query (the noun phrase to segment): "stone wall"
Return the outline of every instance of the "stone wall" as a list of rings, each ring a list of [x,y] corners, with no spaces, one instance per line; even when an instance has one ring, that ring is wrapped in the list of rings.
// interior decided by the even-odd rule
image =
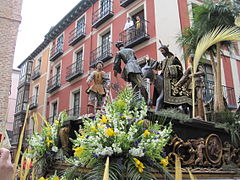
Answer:
[[[8,100],[11,84],[12,67],[13,65],[14,54],[16,43],[18,30],[21,20],[21,16],[22,0],[0,0],[0,121],[6,120],[7,116]]]

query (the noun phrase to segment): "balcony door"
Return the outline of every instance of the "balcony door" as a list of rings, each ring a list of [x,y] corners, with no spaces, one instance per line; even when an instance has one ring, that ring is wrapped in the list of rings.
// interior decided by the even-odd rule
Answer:
[[[103,35],[102,38],[102,58],[107,57],[110,51],[110,38],[111,40],[110,30],[109,32]]]
[[[101,17],[104,16],[109,12],[111,7],[110,6],[110,0],[101,0]]]
[[[57,40],[56,50],[57,52],[62,51],[63,47],[63,33]]]
[[[80,51],[76,53],[76,57],[75,68],[75,72],[77,72],[81,71],[82,67],[83,52],[82,48]]]
[[[35,86],[34,91],[34,99],[32,103],[37,104],[38,104],[39,88],[39,86]]]
[[[73,116],[79,116],[80,101],[80,91],[79,91],[73,94]]]
[[[56,83],[55,81],[56,85],[60,84],[60,66],[57,66],[56,69],[55,77]]]
[[[57,102],[53,102],[55,103],[52,103],[52,118],[50,120],[53,122],[56,118],[57,120]]]
[[[206,102],[210,100],[212,97],[214,93],[214,77],[212,69],[212,66],[208,64],[204,64],[205,74],[205,100]]]
[[[84,33],[85,21],[85,16],[82,17],[82,18],[77,21],[77,26],[76,35],[79,36],[79,35]]]

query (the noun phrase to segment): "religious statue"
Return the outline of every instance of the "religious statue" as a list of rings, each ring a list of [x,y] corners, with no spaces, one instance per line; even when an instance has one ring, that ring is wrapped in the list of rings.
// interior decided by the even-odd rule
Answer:
[[[88,105],[88,114],[94,113],[95,111],[95,103],[97,99],[97,104],[96,109],[101,109],[101,107],[104,103],[104,98],[106,94],[106,88],[109,88],[110,80],[108,74],[103,71],[103,63],[102,61],[98,61],[96,64],[96,70],[92,72],[88,78],[87,79],[87,83],[89,87],[86,92],[89,94],[90,103]],[[94,83],[91,87],[90,84],[93,80],[94,82]]]
[[[148,99],[148,94],[146,88],[145,88],[143,79],[142,74],[141,67],[138,65],[134,50],[129,48],[125,48],[123,43],[122,41],[118,41],[116,44],[116,46],[118,49],[119,50],[116,55],[114,60],[114,64],[113,68],[114,72],[114,76],[117,77],[118,72],[120,74],[121,72],[121,76],[126,82],[130,82],[131,83],[133,88],[134,88],[134,91],[138,93],[140,91],[142,96],[144,97],[146,104]],[[123,70],[121,68],[121,60],[124,62],[125,66]]]
[[[196,90],[196,98],[197,104],[196,102],[197,109],[196,107],[195,117],[201,119],[205,120],[205,116],[203,102],[203,93],[205,85],[204,83],[204,79],[205,73],[203,67],[200,65],[198,65],[197,72],[193,75],[192,70],[192,66],[194,57],[194,54],[192,54],[188,57],[188,61],[189,65],[182,77],[176,84],[177,87],[181,87],[185,89],[191,94],[193,88]],[[192,87],[192,78],[194,75],[195,81],[195,86],[196,87]]]
[[[197,157],[197,158],[195,162],[195,165],[199,165],[197,164],[202,165],[203,165],[203,151],[205,147],[205,143],[203,138],[199,138],[199,145],[198,143],[196,151]]]

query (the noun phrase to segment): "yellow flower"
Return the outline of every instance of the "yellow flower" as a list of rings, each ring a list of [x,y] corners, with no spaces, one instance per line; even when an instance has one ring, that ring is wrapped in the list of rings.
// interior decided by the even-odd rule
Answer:
[[[47,146],[49,147],[50,145],[51,144],[55,141],[51,140],[48,136],[46,139]]]
[[[137,122],[137,124],[141,124],[144,123],[144,120],[141,120]]]
[[[52,179],[55,180],[59,180],[61,179],[57,176],[56,176]]]
[[[91,129],[92,132],[98,132],[98,131],[95,126],[92,126]]]
[[[135,160],[135,165],[138,169],[139,172],[142,173],[144,168],[145,168],[145,167],[142,162],[137,159],[138,158],[133,158],[134,162]]]
[[[110,120],[104,115],[102,115],[102,119],[99,121],[102,123],[106,123]]]
[[[146,137],[150,135],[150,132],[147,130],[145,130],[143,134],[145,138]]]
[[[74,152],[74,156],[80,158],[80,157],[84,150],[84,147],[79,147],[72,149],[76,152]]]
[[[54,120],[54,122],[58,127],[59,124],[59,120]]]
[[[162,164],[165,169],[167,167],[169,163],[168,158],[168,157],[167,155],[165,159],[161,159],[160,164]]]
[[[48,178],[46,179],[43,177],[42,177],[37,180],[48,180]]]
[[[100,130],[100,128],[104,128],[104,126],[100,124],[97,124],[97,126]]]
[[[46,127],[47,133],[46,134],[47,136],[51,136],[52,132],[51,129],[52,131],[52,127],[50,126],[48,127]]]
[[[115,133],[114,130],[111,128],[107,128],[107,130],[105,130],[105,132],[108,136],[112,136],[116,135],[116,131]]]

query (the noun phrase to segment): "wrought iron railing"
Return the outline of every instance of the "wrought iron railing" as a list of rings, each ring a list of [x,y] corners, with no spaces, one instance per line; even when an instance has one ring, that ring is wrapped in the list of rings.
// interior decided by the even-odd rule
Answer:
[[[85,24],[83,24],[79,27],[76,27],[74,30],[69,33],[69,45],[75,45],[75,44],[86,36],[85,31]]]
[[[73,108],[66,111],[66,113],[67,113],[69,118],[78,118],[80,115],[80,107],[78,106],[77,106],[73,107]]]
[[[108,0],[108,1],[102,4],[100,8],[93,13],[92,20],[92,25],[95,29],[96,28],[101,24],[103,23],[108,19],[113,16],[112,5],[112,1]]]
[[[33,109],[37,107],[38,105],[38,97],[39,96],[35,95],[29,98],[29,109]]]
[[[109,42],[96,48],[95,50],[91,51],[90,60],[90,65],[91,67],[95,65],[97,61],[101,61],[105,62],[113,57],[112,50],[112,44],[113,43]]]
[[[39,65],[33,69],[32,74],[32,80],[34,80],[38,78],[39,76],[40,78],[40,65]]]
[[[24,76],[19,79],[18,88],[26,83],[27,84],[31,83],[30,82],[31,76],[31,74],[28,74]]]
[[[237,107],[236,102],[235,93],[234,88],[230,87],[229,87],[222,85],[222,92],[227,104],[229,108],[235,108]],[[205,84],[206,82],[205,95],[205,101],[208,102],[213,97],[214,93],[214,82],[212,81],[206,81]]]
[[[150,38],[148,32],[148,24],[149,22],[145,20],[141,20],[140,24],[138,26],[134,25],[132,26],[120,33],[119,38],[125,45],[125,47],[134,47],[134,46],[139,44],[146,40],[148,40]]]
[[[78,61],[80,60],[77,61],[69,66],[67,67],[66,80],[69,81],[70,81],[75,78],[83,74],[82,61]]]
[[[54,120],[58,120],[58,115],[54,115],[50,116],[47,120],[51,125],[54,121]]]
[[[48,82],[47,92],[51,92],[60,87],[60,76],[61,75],[57,74],[56,75],[49,79]]]
[[[53,61],[63,54],[63,43],[59,43],[61,44],[56,44],[56,45],[52,47],[50,54],[50,61]]]
[[[126,7],[130,4],[136,0],[120,0],[120,6],[125,7]]]

